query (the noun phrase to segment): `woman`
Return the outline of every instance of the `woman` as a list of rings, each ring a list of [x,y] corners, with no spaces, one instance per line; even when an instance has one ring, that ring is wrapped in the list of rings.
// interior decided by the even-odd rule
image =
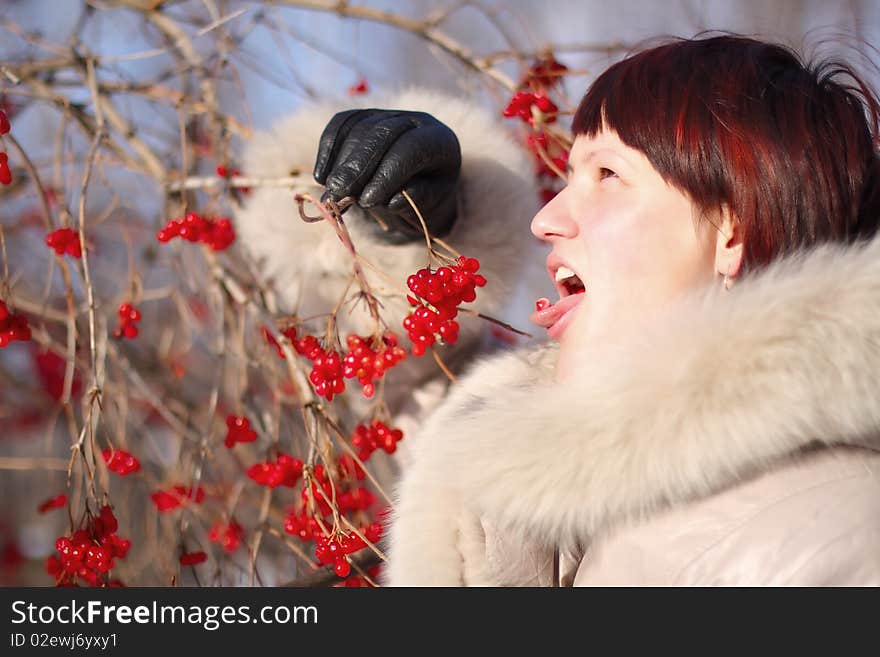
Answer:
[[[541,299],[532,320],[546,329],[554,345],[534,351],[510,353],[475,367],[423,427],[415,443],[414,461],[401,481],[390,537],[387,582],[393,585],[555,585],[554,553],[561,554],[559,582],[577,585],[857,585],[880,584],[880,238],[874,238],[880,217],[877,97],[843,66],[807,67],[783,47],[739,37],[725,36],[664,44],[617,63],[596,80],[576,110],[568,185],[532,221],[532,232],[551,247],[546,267],[561,297],[554,303]]]

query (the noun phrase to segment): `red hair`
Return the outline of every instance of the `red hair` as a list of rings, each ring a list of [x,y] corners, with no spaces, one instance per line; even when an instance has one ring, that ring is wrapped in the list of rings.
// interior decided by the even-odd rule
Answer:
[[[608,68],[590,87],[577,109],[572,126],[575,134],[594,135],[605,127],[614,130],[626,145],[642,151],[665,180],[688,195],[704,213],[726,207],[741,227],[744,244],[743,271],[763,265],[778,255],[826,240],[850,241],[874,235],[880,221],[880,158],[877,153],[880,106],[875,92],[846,64],[831,62],[805,64],[796,53],[784,47],[744,37],[726,36],[674,41],[637,53]]]

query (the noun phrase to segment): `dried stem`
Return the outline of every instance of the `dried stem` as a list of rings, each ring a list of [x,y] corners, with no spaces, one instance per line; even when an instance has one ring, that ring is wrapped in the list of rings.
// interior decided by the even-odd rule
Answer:
[[[383,324],[378,307],[378,303],[365,276],[349,233],[342,219],[341,212],[341,206],[329,199],[325,204],[315,201],[309,194],[298,194],[295,199],[299,205],[301,216],[305,214],[302,208],[305,201],[310,202],[318,208],[322,218],[328,222],[334,229],[343,245],[351,255],[353,271],[361,291],[375,324],[375,332],[379,332]]]
[[[443,372],[451,382],[456,382],[457,379],[445,364],[435,348],[432,345],[431,352],[434,359]]]

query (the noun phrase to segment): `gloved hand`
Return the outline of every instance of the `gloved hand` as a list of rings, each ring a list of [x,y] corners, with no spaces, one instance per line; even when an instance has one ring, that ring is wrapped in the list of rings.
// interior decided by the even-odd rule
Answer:
[[[362,109],[336,113],[321,135],[314,171],[315,181],[326,186],[322,201],[332,198],[335,202],[351,195],[367,213],[373,212],[389,227],[386,232],[376,221],[371,221],[384,241],[399,244],[423,239],[423,232],[417,216],[402,192],[406,191],[420,211],[431,234],[441,238],[449,233],[455,221],[457,209],[456,192],[461,163],[460,145],[456,136],[450,128],[427,113],[398,110]]]

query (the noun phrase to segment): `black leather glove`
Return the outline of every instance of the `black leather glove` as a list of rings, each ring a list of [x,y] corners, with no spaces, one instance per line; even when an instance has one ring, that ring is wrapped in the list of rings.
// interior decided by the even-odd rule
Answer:
[[[420,223],[416,214],[402,192],[406,191],[420,211],[431,234],[441,238],[449,233],[455,221],[457,209],[456,190],[461,164],[461,154],[458,139],[451,129],[428,113],[397,110],[361,109],[336,113],[321,135],[314,172],[315,181],[327,187],[321,201],[331,199],[338,201],[348,196],[356,197],[358,206],[377,215],[388,227],[387,232],[375,221],[371,222],[383,240],[399,244],[424,239]]]

